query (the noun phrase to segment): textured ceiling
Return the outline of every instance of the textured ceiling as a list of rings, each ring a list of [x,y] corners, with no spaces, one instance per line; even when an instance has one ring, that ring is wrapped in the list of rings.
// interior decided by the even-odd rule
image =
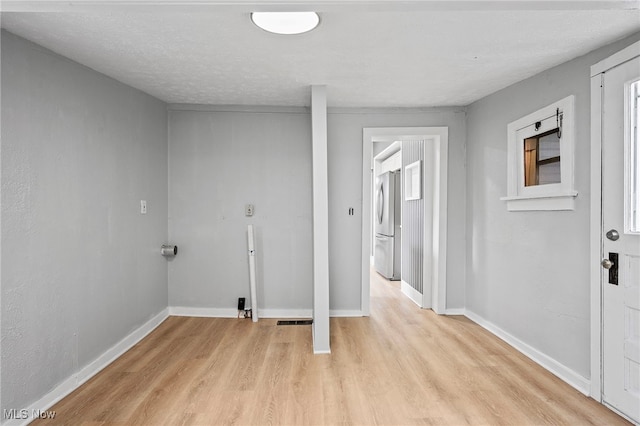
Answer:
[[[262,31],[252,24],[249,17],[252,10],[269,10],[270,2],[237,3],[232,7],[211,3],[189,8],[163,4],[159,7],[138,2],[135,8],[123,3],[118,6],[77,8],[65,7],[44,11],[2,12],[2,27],[7,30],[170,103],[309,106],[310,96],[309,84],[327,84],[329,106],[353,107],[401,107],[465,105],[511,84],[640,30],[639,2],[626,3],[626,8],[583,7],[547,9],[540,7],[491,7],[501,2],[454,2],[423,2],[433,7],[416,7],[420,2],[391,3],[358,1],[343,7],[337,2],[315,2],[314,6],[321,16],[321,25],[311,33],[295,36],[279,36]],[[288,2],[299,7],[305,2]]]

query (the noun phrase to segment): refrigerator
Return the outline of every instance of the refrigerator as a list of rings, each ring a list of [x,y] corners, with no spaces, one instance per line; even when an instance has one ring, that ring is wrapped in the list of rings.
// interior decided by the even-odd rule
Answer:
[[[386,278],[392,280],[400,280],[401,250],[401,214],[400,199],[401,191],[400,186],[401,182],[400,173],[392,171],[384,173],[377,177],[374,195],[374,231],[375,235],[374,252],[374,267],[376,271]]]

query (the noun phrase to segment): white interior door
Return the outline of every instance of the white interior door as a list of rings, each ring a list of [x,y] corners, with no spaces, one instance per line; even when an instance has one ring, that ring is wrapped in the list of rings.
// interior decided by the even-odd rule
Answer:
[[[603,222],[602,299],[603,343],[602,347],[603,367],[602,397],[604,402],[634,420],[640,422],[640,191],[640,152],[638,148],[638,122],[640,118],[638,107],[640,88],[640,58],[637,57],[603,73],[602,106],[602,218]]]

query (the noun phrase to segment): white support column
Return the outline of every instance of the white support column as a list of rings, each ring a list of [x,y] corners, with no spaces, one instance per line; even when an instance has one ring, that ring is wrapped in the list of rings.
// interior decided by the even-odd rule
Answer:
[[[313,266],[314,274],[313,345],[315,354],[330,353],[329,314],[329,294],[328,235],[329,231],[328,222],[328,181],[327,126],[327,105],[326,86],[311,86],[312,144],[313,214]]]

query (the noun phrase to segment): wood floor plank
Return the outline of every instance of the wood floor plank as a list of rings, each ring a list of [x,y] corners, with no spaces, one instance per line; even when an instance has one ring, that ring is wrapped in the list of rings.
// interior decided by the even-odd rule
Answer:
[[[313,355],[311,326],[277,326],[275,320],[262,319],[257,323],[244,319],[170,317],[153,332],[112,364],[52,408],[56,413],[55,420],[37,420],[33,424],[96,425],[392,425],[589,425],[626,425],[626,421],[594,400],[586,397],[465,317],[438,316],[429,310],[420,310],[400,292],[398,283],[387,281],[373,273],[371,292],[371,316],[367,318],[331,318],[331,355]]]

